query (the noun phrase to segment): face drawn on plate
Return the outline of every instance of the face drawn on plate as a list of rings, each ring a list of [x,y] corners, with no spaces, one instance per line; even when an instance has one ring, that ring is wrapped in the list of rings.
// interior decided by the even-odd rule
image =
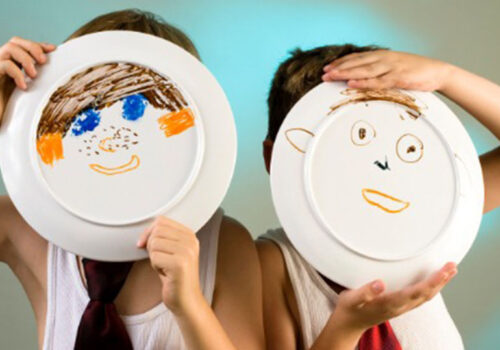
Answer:
[[[132,63],[108,63],[91,67],[73,76],[53,93],[43,110],[36,133],[36,148],[43,175],[52,192],[64,206],[87,219],[102,222],[127,221],[146,216],[163,206],[175,197],[192,174],[196,157],[199,150],[194,110],[187,98],[172,80],[157,73],[151,69]]]
[[[348,89],[343,92],[349,98],[332,106],[318,130],[311,131],[299,126],[286,130],[285,135],[292,149],[304,155],[307,171],[306,188],[313,210],[330,232],[338,239],[353,250],[361,254],[384,260],[392,260],[407,256],[413,256],[421,251],[439,234],[450,216],[454,206],[455,190],[454,172],[449,153],[440,136],[425,119],[423,109],[411,95],[395,90],[360,90]]]

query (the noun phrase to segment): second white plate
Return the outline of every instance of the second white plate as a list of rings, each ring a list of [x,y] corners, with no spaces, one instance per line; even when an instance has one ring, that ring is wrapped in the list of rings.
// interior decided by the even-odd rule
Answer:
[[[477,155],[468,134],[453,113],[435,96],[429,93],[397,91],[361,91],[348,89],[344,83],[324,83],[309,92],[294,106],[283,123],[274,146],[271,171],[271,184],[274,203],[281,223],[296,249],[322,274],[347,287],[354,288],[377,278],[383,278],[391,289],[402,287],[427,275],[448,261],[459,262],[470,247],[477,233],[482,215],[483,197],[482,175]]]

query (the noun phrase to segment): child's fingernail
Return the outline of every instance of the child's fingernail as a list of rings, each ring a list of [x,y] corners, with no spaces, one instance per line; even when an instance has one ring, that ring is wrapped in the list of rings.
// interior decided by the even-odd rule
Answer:
[[[331,67],[332,66],[328,65],[324,67],[323,70],[325,72],[329,72],[327,71],[331,70]]]
[[[326,73],[322,75],[322,80],[327,81],[331,80],[330,79],[329,75],[330,74]]]
[[[376,282],[372,283],[371,287],[374,292],[378,294],[379,293],[383,290],[383,284],[379,281],[374,281]]]

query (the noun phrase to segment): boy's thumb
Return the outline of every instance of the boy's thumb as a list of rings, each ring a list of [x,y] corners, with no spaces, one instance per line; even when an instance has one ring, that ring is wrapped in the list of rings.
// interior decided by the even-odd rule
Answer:
[[[371,301],[379,295],[385,290],[385,284],[380,280],[375,280],[357,289],[350,291],[351,297],[350,304],[355,307],[363,307],[367,303]]]

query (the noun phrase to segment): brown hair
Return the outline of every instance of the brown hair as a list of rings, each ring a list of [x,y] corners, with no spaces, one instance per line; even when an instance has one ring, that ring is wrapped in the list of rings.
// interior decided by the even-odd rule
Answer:
[[[108,63],[91,67],[71,77],[69,81],[57,89],[51,96],[49,101],[45,107],[38,125],[37,134],[38,139],[45,134],[61,133],[63,138],[79,112],[87,108],[92,107],[97,110],[109,107],[120,100],[131,95],[142,94],[147,101],[156,108],[166,109],[170,111],[178,111],[188,106],[187,102],[173,82],[150,69],[132,64],[120,62],[122,63]]]
[[[183,48],[198,58],[200,58],[199,54],[190,38],[179,29],[167,23],[164,19],[157,15],[150,12],[144,11],[137,9],[129,9],[108,13],[97,17],[82,26],[69,36],[67,40],[73,39],[80,36],[101,31],[116,30],[126,30],[139,32],[157,36],[169,41]]]
[[[323,67],[334,60],[351,53],[370,51],[380,49],[380,47],[374,46],[358,46],[350,44],[336,45],[318,47],[310,50],[304,51],[297,49],[292,52],[290,57],[280,64],[273,78],[268,98],[268,132],[266,138],[274,141],[281,125],[289,111],[298,100],[314,87],[322,82]]]
[[[45,164],[52,164],[57,160],[63,158],[62,140],[79,112],[91,107],[97,110],[110,106],[125,97],[135,94],[142,94],[149,103],[158,108],[163,108],[175,113],[169,113],[158,120],[162,129],[167,137],[174,135],[193,125],[193,117],[184,98],[173,82],[150,69],[129,63],[120,62],[103,64],[92,67],[71,77],[70,81],[56,90],[45,107],[38,125],[37,134],[37,150]],[[149,12],[132,9],[104,14],[92,20],[75,31],[67,40],[73,39],[86,34],[110,30],[130,30],[157,36],[180,46],[195,56],[199,59],[199,55],[192,42],[183,32],[167,23],[161,18]]]

